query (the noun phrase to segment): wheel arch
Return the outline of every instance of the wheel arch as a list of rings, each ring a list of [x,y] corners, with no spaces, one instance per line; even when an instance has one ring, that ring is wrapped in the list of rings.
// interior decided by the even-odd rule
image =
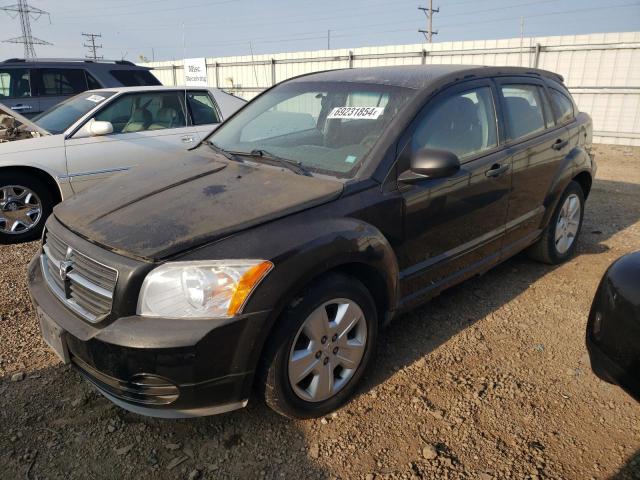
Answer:
[[[51,174],[39,168],[28,166],[5,166],[0,168],[0,174],[25,174],[32,175],[45,184],[49,190],[53,197],[55,204],[60,203],[62,200],[63,195],[60,186]]]

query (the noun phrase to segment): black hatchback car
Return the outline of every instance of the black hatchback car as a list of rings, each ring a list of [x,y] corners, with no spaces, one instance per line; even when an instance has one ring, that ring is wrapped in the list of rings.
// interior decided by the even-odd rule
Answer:
[[[219,413],[245,406],[255,385],[270,407],[287,416],[305,418],[323,415],[347,401],[371,361],[379,330],[396,314],[431,298],[448,287],[483,272],[527,247],[536,259],[559,264],[573,254],[596,167],[590,149],[592,126],[589,115],[580,113],[558,74],[526,68],[449,66],[406,66],[328,71],[294,78],[269,89],[240,110],[200,145],[163,171],[134,170],[60,204],[47,222],[42,249],[29,265],[29,285],[46,341],[115,404],[146,415],[177,417]]]
[[[615,261],[604,274],[593,301],[586,330],[586,342],[592,368],[595,374],[604,381],[618,385],[640,402],[640,251],[623,256]]]

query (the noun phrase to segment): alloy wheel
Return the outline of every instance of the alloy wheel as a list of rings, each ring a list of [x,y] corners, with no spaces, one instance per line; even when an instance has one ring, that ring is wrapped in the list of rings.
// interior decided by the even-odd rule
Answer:
[[[581,211],[580,198],[575,194],[570,194],[565,200],[559,213],[555,230],[555,245],[556,249],[559,254],[564,254],[570,249],[574,242],[580,225]]]
[[[9,234],[22,234],[34,228],[38,223],[42,215],[42,205],[40,199],[36,193],[30,189],[26,187],[18,185],[7,185],[0,188],[0,233]]]
[[[352,300],[341,298],[326,302],[317,308],[307,317],[297,333],[290,352],[288,364],[289,381],[296,395],[305,401],[320,402],[332,397],[345,387],[360,365],[365,352],[367,337],[367,324],[361,308]]]

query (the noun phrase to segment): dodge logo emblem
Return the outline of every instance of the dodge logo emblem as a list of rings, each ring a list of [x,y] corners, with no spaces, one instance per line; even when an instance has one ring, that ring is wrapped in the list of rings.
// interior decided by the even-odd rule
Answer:
[[[59,276],[60,280],[64,282],[67,278],[67,275],[73,266],[73,262],[70,260],[73,252],[72,248],[68,246],[65,257],[65,260],[60,262],[59,267]]]

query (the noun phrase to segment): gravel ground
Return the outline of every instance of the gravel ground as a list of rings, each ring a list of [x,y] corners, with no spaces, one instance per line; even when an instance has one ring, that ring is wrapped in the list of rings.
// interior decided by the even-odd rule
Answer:
[[[427,305],[396,320],[382,337],[378,355],[355,400],[328,418],[310,421],[288,421],[254,401],[247,409],[215,417],[174,421],[151,419],[124,412],[96,393],[70,368],[61,366],[42,341],[25,286],[25,267],[38,245],[0,246],[0,425],[0,477],[9,478],[305,478],[469,478],[487,480],[494,478],[544,479],[640,478],[640,406],[614,386],[601,382],[591,372],[584,344],[584,331],[591,300],[603,272],[614,259],[640,247],[640,149],[598,146],[599,175],[588,202],[578,256],[558,268],[537,264],[520,254],[483,276],[451,289]]]

